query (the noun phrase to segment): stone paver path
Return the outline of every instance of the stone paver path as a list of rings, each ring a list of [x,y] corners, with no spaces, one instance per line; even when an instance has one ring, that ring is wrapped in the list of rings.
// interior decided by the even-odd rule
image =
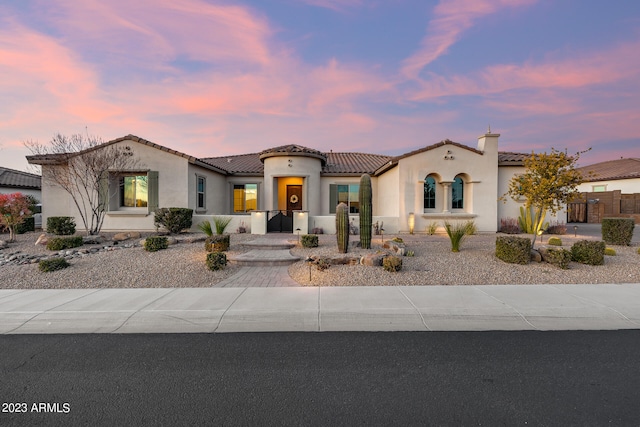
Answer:
[[[289,249],[296,245],[279,235],[272,237],[262,237],[244,244],[244,246],[253,248],[248,252],[229,258],[229,261],[242,266],[237,273],[214,286],[215,287],[292,287],[300,285],[288,275],[288,266],[301,258],[292,255]]]

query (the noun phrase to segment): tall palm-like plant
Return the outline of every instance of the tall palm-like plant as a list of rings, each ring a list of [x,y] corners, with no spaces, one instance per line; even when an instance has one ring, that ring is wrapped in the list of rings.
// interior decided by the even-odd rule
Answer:
[[[205,220],[197,225],[197,227],[209,237],[213,235],[212,225],[211,224],[209,220]]]
[[[214,216],[213,219],[215,225],[216,233],[219,234],[223,234],[227,226],[228,226],[232,219],[232,217],[223,216],[219,216],[219,217]]]

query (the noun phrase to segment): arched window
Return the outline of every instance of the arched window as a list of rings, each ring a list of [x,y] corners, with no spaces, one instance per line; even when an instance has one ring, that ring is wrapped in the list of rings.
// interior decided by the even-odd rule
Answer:
[[[428,176],[425,180],[424,187],[424,209],[435,209],[436,205],[436,181],[432,176]]]
[[[457,176],[454,180],[452,187],[452,209],[464,209],[464,185],[463,181],[461,177]]]

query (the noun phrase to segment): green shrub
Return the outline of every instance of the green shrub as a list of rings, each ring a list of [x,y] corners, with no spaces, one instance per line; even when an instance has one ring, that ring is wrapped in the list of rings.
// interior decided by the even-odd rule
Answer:
[[[73,217],[63,216],[57,216],[53,217],[47,217],[47,232],[57,235],[73,235],[76,231],[76,226],[75,221]]]
[[[35,231],[35,218],[31,217],[26,217],[28,218],[24,218],[23,223],[17,225],[15,230],[17,235],[18,234],[23,234],[27,232],[34,231]]]
[[[223,234],[226,228],[231,221],[232,219],[231,217],[219,216],[214,216],[213,219],[215,226],[216,230],[216,234],[220,234],[219,235]]]
[[[226,234],[227,235],[214,235],[210,236],[205,239],[205,250],[208,252],[220,252],[227,251],[230,246],[230,235]]]
[[[210,270],[215,271],[223,269],[227,264],[227,259],[226,254],[220,252],[214,251],[216,252],[211,252],[207,254],[206,263],[207,266]]]
[[[495,253],[496,257],[507,263],[524,264],[529,264],[531,257],[532,241],[528,238],[513,236],[498,236],[496,240],[496,251]]]
[[[166,236],[150,236],[145,239],[144,248],[146,251],[153,252],[160,250],[167,249],[168,247],[168,240]]]
[[[604,255],[611,256],[616,256],[617,254],[614,248],[606,247],[604,251]]]
[[[604,218],[602,221],[602,240],[608,244],[629,246],[633,237],[634,225],[634,219],[628,218]]]
[[[383,269],[390,272],[397,272],[401,270],[402,268],[402,258],[397,256],[391,255],[383,258]]]
[[[415,252],[412,250],[407,250],[405,255],[408,257],[413,257],[415,256]]]
[[[638,248],[637,253],[640,254],[640,248]]]
[[[569,264],[572,258],[571,251],[561,248],[547,248],[544,252],[543,257],[544,261],[551,264],[559,267],[562,269],[568,269]]]
[[[604,264],[605,243],[601,241],[591,241],[583,240],[573,244],[571,248],[572,260],[581,263],[591,265],[600,265]]]
[[[306,248],[318,247],[318,236],[316,235],[311,234],[301,235],[301,245]]]
[[[82,236],[70,236],[68,237],[54,237],[49,239],[46,246],[48,250],[61,250],[73,248],[78,247],[83,245],[83,240]]]
[[[548,239],[548,243],[549,245],[558,246],[562,246],[562,241],[560,238],[556,237],[551,237]]]
[[[392,240],[393,242],[400,243],[404,243],[402,238],[398,237],[394,237]]]
[[[56,257],[57,258],[52,258],[39,261],[39,270],[43,272],[48,272],[60,270],[69,267],[70,265],[64,258]]]
[[[154,223],[156,227],[163,226],[169,233],[174,234],[180,233],[183,229],[190,229],[192,225],[193,209],[172,207],[170,208],[160,208],[155,211]]]

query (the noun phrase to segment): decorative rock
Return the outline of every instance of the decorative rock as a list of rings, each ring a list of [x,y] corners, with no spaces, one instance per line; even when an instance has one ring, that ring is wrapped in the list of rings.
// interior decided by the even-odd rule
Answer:
[[[383,242],[383,246],[385,249],[389,249],[399,256],[404,256],[406,251],[406,247],[403,243],[395,242],[391,240],[390,240]]]
[[[115,234],[112,239],[115,242],[122,241],[130,239],[136,239],[141,237],[141,236],[140,232],[132,231],[134,232],[124,232]]]
[[[95,235],[91,236],[83,236],[83,244],[101,244],[105,242],[106,240],[104,236],[98,235]]]
[[[48,241],[47,237],[45,233],[42,233],[38,238],[35,243],[36,247],[39,244],[46,245]]]
[[[360,262],[362,265],[369,266],[382,266],[384,255],[382,254],[366,254],[361,258]]]
[[[531,252],[531,256],[530,260],[534,262],[538,262],[538,263],[542,262],[542,257],[539,251],[534,249],[532,249]]]
[[[7,246],[7,242],[3,240],[0,240],[0,249],[6,248]]]

